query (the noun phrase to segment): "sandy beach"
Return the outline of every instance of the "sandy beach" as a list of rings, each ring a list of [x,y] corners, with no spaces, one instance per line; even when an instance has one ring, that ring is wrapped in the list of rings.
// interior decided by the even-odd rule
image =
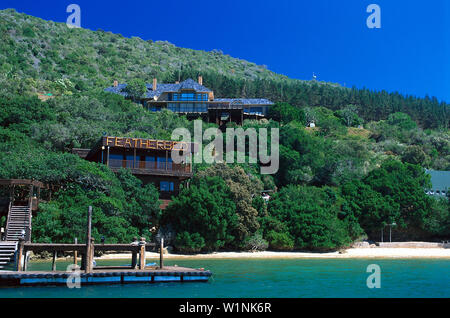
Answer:
[[[206,254],[185,255],[164,253],[164,259],[236,259],[281,258],[289,259],[328,258],[428,258],[446,258],[450,259],[450,249],[446,248],[395,248],[373,247],[371,248],[353,248],[341,251],[342,252],[320,253],[292,252],[272,252],[268,251],[258,252],[217,252]],[[130,254],[106,254],[95,259],[126,259],[130,258]],[[146,258],[149,260],[159,260],[159,253],[146,252]]]

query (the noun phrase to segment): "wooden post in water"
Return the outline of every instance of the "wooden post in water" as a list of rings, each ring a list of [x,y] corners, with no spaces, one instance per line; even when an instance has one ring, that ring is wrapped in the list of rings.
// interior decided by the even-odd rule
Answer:
[[[131,267],[132,269],[136,269],[137,263],[137,255],[138,253],[134,250],[133,249],[132,254]],[[138,240],[136,236],[135,238],[134,236],[132,245],[138,244]]]
[[[24,258],[23,271],[27,271],[28,263],[29,253],[31,252],[25,252]]]
[[[24,247],[24,238],[20,237],[19,239],[17,255],[16,262],[16,270],[18,271],[22,271],[22,262]]]
[[[86,253],[81,253],[81,265],[80,270],[85,270],[86,268]]]
[[[92,215],[92,206],[89,206],[88,212],[87,229],[86,245],[85,262],[85,271],[86,273],[90,273],[92,267],[91,252],[91,235]]]
[[[57,255],[57,251],[55,251],[53,252],[52,267],[52,271],[56,271],[56,263]]]
[[[137,252],[133,251],[132,254],[131,267],[132,269],[136,269],[137,263]]]
[[[74,264],[77,265],[77,264],[78,260],[77,262],[78,251],[76,250],[74,250]],[[74,243],[77,244],[78,244],[78,242],[77,238],[75,238]]]
[[[94,258],[94,238],[91,238],[90,255],[90,269],[91,273],[93,269],[94,264],[93,266]]]
[[[139,268],[140,270],[144,270],[146,265],[145,252],[145,244],[146,246],[145,238],[143,237],[141,237],[139,244],[140,249],[139,250]]]
[[[164,239],[165,238],[161,237],[160,250],[160,269],[164,268],[163,267],[163,261],[164,245]]]

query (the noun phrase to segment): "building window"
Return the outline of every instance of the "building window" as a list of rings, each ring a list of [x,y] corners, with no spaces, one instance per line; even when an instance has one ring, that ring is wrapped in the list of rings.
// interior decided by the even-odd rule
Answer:
[[[199,93],[195,93],[191,92],[193,93],[174,93],[170,95],[169,96],[169,101],[208,101],[208,96],[207,94]]]
[[[148,105],[147,109],[150,111],[155,112],[161,111],[161,107],[160,106],[152,105]]]
[[[173,192],[174,190],[174,182],[164,181],[160,181],[160,191],[169,192]]]
[[[110,160],[123,160],[123,155],[121,154],[110,154],[109,156]]]
[[[206,113],[207,111],[207,104],[205,103],[168,103],[168,109],[172,111],[173,112],[181,112],[185,113],[198,112]]]
[[[251,107],[250,109],[250,113],[253,114],[258,114],[262,115],[262,107]]]

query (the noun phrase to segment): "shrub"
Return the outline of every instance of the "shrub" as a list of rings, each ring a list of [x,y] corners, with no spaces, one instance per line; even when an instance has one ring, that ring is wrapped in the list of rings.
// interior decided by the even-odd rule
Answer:
[[[180,193],[169,205],[164,211],[161,221],[162,226],[171,226],[175,232],[180,233],[186,232],[191,235],[196,233],[204,239],[203,249],[207,251],[214,251],[224,247],[229,247],[233,243],[235,238],[232,233],[235,233],[238,225],[238,218],[236,214],[236,206],[232,200],[230,191],[224,181],[219,177],[206,177],[201,179],[194,177],[189,188],[182,189]],[[175,244],[176,249],[183,248],[187,246],[184,241],[178,240]],[[184,243],[178,247],[177,243]]]
[[[267,249],[269,245],[267,241],[263,239],[262,235],[257,233],[251,237],[246,240],[245,245],[244,245],[246,250],[250,250],[253,252],[259,251],[263,251]]]
[[[189,234],[187,231],[180,233],[176,236],[174,243],[176,247],[177,250],[184,253],[191,253],[200,252],[205,246],[205,241],[203,237],[199,234],[197,233]]]
[[[270,248],[276,250],[281,250],[285,251],[292,250],[294,247],[294,241],[290,235],[286,233],[279,233],[274,231],[270,231],[267,236],[269,243]]]

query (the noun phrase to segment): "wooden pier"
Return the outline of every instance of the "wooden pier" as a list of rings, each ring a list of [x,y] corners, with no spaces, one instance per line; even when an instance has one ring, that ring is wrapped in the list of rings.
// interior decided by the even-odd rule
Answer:
[[[51,285],[70,285],[75,281],[81,285],[92,284],[115,284],[138,283],[173,282],[189,282],[198,281],[207,282],[212,273],[203,269],[194,269],[175,266],[164,266],[163,256],[164,242],[162,238],[159,246],[160,256],[159,266],[146,266],[146,251],[156,250],[156,244],[146,242],[144,238],[129,244],[95,244],[90,232],[92,209],[89,208],[86,244],[64,244],[30,243],[21,238],[18,243],[15,262],[16,266],[15,271],[0,271],[0,286]],[[131,252],[131,265],[125,266],[94,266],[94,251],[100,251]],[[28,263],[28,252],[43,252],[44,250],[54,255],[50,271],[27,271]],[[69,271],[56,271],[57,252],[73,253],[73,265]],[[78,255],[81,255],[81,268],[78,264]]]
[[[0,271],[0,286],[58,285],[65,285],[71,280],[78,278],[81,285],[98,284],[154,283],[161,282],[207,282],[212,274],[210,271],[174,266],[163,266],[163,243],[160,248],[160,265],[146,266],[145,250],[155,250],[155,244],[149,244],[142,238],[138,244],[93,244],[88,248],[83,244],[51,244],[19,242],[17,257],[16,271]],[[101,251],[112,251],[131,252],[131,265],[125,266],[93,266],[93,260],[94,250]],[[50,271],[27,271],[27,259],[25,255],[30,251],[36,252],[49,251],[54,255]],[[74,255],[73,265],[78,264],[77,255],[82,254],[82,266],[73,271],[56,271],[56,252],[70,252]]]

